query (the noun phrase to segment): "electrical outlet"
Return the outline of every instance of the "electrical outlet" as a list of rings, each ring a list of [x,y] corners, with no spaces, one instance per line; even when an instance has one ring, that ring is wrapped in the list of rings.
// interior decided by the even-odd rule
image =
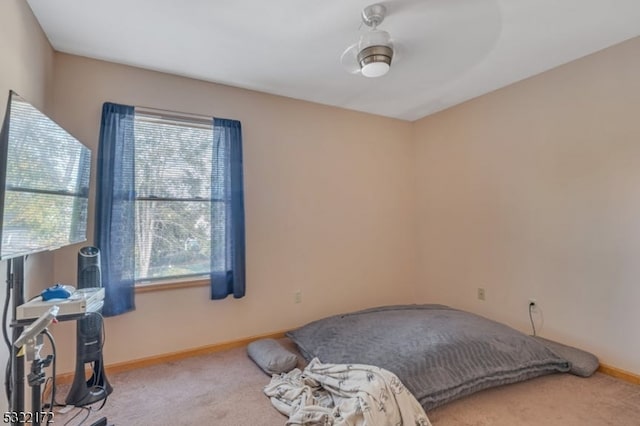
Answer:
[[[485,289],[483,288],[478,288],[477,291],[477,298],[480,300],[484,301],[485,299]]]
[[[302,302],[302,294],[301,290],[298,290],[294,292],[294,303],[298,304]]]

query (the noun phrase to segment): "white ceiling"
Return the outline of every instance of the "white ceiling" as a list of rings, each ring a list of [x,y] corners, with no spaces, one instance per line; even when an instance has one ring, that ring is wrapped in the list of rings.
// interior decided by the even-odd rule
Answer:
[[[386,76],[373,79],[347,73],[340,63],[341,52],[369,28],[361,24],[361,10],[376,0],[130,0],[27,0],[54,48],[59,51],[305,100],[407,120],[414,120],[623,41],[640,35],[640,0],[381,0],[389,11],[380,28],[390,33],[397,49],[392,68]]]

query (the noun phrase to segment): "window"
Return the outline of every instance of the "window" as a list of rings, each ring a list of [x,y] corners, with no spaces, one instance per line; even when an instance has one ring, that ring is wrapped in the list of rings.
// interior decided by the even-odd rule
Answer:
[[[242,135],[241,123],[236,120],[220,118],[197,120],[178,113],[166,114],[105,101],[103,105],[98,152],[95,234],[95,244],[101,250],[102,282],[105,289],[104,316],[118,315],[135,309],[135,284],[188,277],[207,276],[213,300],[223,299],[230,295],[238,299],[245,296],[245,246]]]
[[[136,111],[134,122],[135,150],[135,278],[138,282],[172,279],[209,274],[211,267],[211,209],[220,211],[214,217],[224,223],[224,209],[219,208],[220,200],[211,199],[211,188],[213,129],[211,121],[153,116]]]

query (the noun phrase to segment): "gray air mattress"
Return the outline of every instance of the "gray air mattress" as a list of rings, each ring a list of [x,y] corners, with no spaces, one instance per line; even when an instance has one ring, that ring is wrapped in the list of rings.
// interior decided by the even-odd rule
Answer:
[[[477,315],[440,305],[404,305],[380,307],[357,312],[329,317],[308,324],[287,334],[308,361],[316,357],[322,362],[346,364],[353,363],[378,366],[396,374],[426,410],[480,390],[500,385],[512,383],[555,372],[567,372],[570,368],[568,361],[557,356],[537,340],[505,325]]]

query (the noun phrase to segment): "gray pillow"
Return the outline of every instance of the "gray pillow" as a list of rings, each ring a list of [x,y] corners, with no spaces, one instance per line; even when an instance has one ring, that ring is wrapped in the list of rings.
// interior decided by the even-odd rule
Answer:
[[[532,336],[537,340],[558,356],[569,361],[571,368],[569,372],[572,374],[582,377],[589,377],[599,368],[599,361],[596,356],[588,352],[543,338],[538,336]]]
[[[250,343],[247,348],[248,355],[264,372],[271,375],[288,372],[297,366],[297,356],[282,346],[280,343],[273,339],[261,339]]]

